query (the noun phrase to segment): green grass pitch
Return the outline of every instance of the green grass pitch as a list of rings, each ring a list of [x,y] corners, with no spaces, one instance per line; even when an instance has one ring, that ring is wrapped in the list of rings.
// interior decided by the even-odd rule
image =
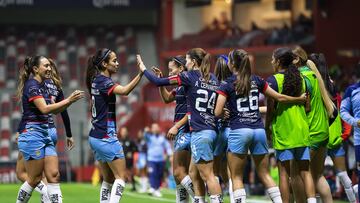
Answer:
[[[83,184],[77,183],[65,184],[64,182],[61,186],[63,197],[63,203],[99,203],[99,192],[100,186],[95,187],[89,184]],[[159,198],[153,197],[146,194],[141,194],[134,192],[132,192],[127,188],[125,192],[121,201],[123,203],[158,203],[175,202],[175,190],[163,189],[162,191],[163,197]],[[14,203],[16,199],[17,194],[20,184],[0,184],[0,203]],[[271,201],[265,196],[261,197],[248,197],[247,200],[248,203],[270,203]],[[32,197],[29,203],[40,203],[40,194],[34,191]],[[225,202],[229,203],[229,198],[225,196]],[[341,203],[344,201],[334,201],[337,203]]]

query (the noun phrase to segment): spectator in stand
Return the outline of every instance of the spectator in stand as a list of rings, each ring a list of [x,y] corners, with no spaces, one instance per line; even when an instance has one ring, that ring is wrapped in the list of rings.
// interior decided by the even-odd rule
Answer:
[[[119,140],[123,147],[126,163],[126,181],[128,182],[130,181],[132,185],[132,191],[136,191],[135,185],[134,174],[134,169],[133,165],[134,161],[134,154],[137,150],[137,146],[136,145],[128,136],[128,130],[126,127],[122,127],[120,130],[120,135]]]

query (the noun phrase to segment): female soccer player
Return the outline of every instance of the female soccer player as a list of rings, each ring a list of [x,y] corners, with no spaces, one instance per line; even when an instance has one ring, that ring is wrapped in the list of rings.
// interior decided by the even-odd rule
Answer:
[[[188,71],[180,74],[176,76],[172,76],[168,78],[159,78],[147,70],[144,64],[140,63],[141,68],[148,79],[159,86],[174,85],[184,85],[186,92],[190,120],[191,136],[191,147],[192,157],[203,181],[206,182],[210,196],[211,202],[223,202],[220,184],[216,179],[213,170],[213,146],[216,139],[216,121],[214,115],[214,110],[216,98],[216,90],[218,89],[219,83],[215,76],[210,73],[210,55],[201,48],[194,48],[187,52],[186,57],[186,66]],[[204,198],[197,195],[201,195],[200,183],[197,183],[192,177],[195,191],[195,202],[203,202]],[[138,56],[140,62],[142,57]]]
[[[302,180],[305,184],[305,193],[307,198],[307,202],[316,202],[314,185],[309,166],[310,157],[309,148],[309,129],[305,109],[303,105],[292,105],[281,103],[276,103],[272,100],[268,99],[268,105],[266,119],[266,128],[269,133],[271,125],[273,145],[276,151],[276,156],[278,163],[280,179],[280,189],[283,202],[290,202],[290,192],[289,177],[291,173],[290,165],[290,161],[298,163],[299,168],[298,172]],[[295,57],[290,48],[279,48],[274,51],[272,63],[277,73],[274,75],[269,77],[268,81],[271,87],[277,92],[291,96],[296,96],[305,92],[306,90],[305,82],[296,66],[292,64]]]
[[[294,62],[303,76],[308,85],[308,91],[310,98],[311,111],[307,113],[308,123],[309,121],[310,145],[310,151],[311,159],[310,166],[316,189],[316,190],[320,195],[323,202],[332,203],[332,197],[330,188],[323,175],[324,163],[326,156],[327,145],[329,137],[329,118],[336,118],[333,116],[335,107],[327,91],[323,80],[316,66],[312,61],[307,59],[307,54],[302,48],[298,47],[292,51],[298,57]],[[295,163],[293,168],[298,168]],[[295,182],[299,179],[294,178]]]
[[[349,135],[351,130],[351,126],[344,122],[340,118],[340,114],[338,114],[334,122],[330,125],[329,130],[329,141],[327,145],[327,155],[330,156],[333,161],[336,170],[336,174],[339,178],[342,185],[343,185],[348,198],[351,203],[356,203],[356,197],[352,186],[352,182],[348,175],[346,170],[345,159],[345,151],[342,145],[343,139],[346,139]],[[309,59],[314,62],[320,73],[324,81],[326,89],[332,97],[333,102],[337,107],[337,109],[340,109],[341,96],[337,91],[335,85],[331,79],[328,70],[326,61],[323,53],[317,54],[318,53],[309,55]],[[348,131],[345,136],[345,131],[343,134],[343,128]]]
[[[118,203],[122,196],[125,185],[124,179],[126,170],[125,159],[122,147],[116,135],[116,114],[115,109],[116,95],[128,95],[136,86],[140,81],[143,73],[139,73],[130,83],[125,86],[122,86],[113,82],[111,76],[118,71],[118,66],[119,64],[115,53],[109,49],[99,49],[95,55],[90,57],[88,61],[88,65],[86,75],[86,84],[91,97],[92,127],[89,134],[89,142],[90,146],[94,152],[96,160],[98,160],[104,180],[101,186],[100,197],[100,202]]]
[[[18,141],[18,147],[24,158],[27,175],[26,180],[20,188],[17,199],[17,203],[28,202],[35,187],[38,185],[42,178],[43,170],[48,183],[47,187],[49,196],[51,202],[62,202],[62,197],[59,182],[58,160],[56,154],[54,144],[50,137],[48,132],[49,126],[48,113],[60,113],[73,103],[83,97],[83,92],[78,90],[74,91],[69,97],[60,102],[53,104],[47,104],[45,99],[50,100],[50,95],[41,88],[41,83],[45,80],[50,78],[51,74],[51,65],[48,59],[42,56],[36,56],[32,58],[26,57],[24,64],[24,68],[21,72],[19,78],[19,84],[17,92],[17,96],[22,98],[23,114],[23,118],[26,124],[25,129],[19,136]],[[33,78],[29,78],[32,73]]]
[[[358,81],[358,82],[354,84],[349,86],[346,90],[341,104],[340,113],[342,119],[349,124],[354,127],[354,143],[355,147],[356,165],[359,166],[360,164],[360,81]],[[360,73],[359,69],[360,67],[360,63],[359,63],[357,68],[357,78],[360,78]],[[358,181],[360,181],[360,171],[358,166],[357,170],[358,176]],[[360,187],[359,186],[358,189],[357,193],[358,195],[360,191]],[[356,197],[359,199],[359,196]]]
[[[220,116],[227,101],[230,112],[230,132],[228,138],[228,163],[230,170],[233,187],[234,202],[246,202],[246,195],[242,180],[244,167],[246,163],[248,150],[250,150],[254,160],[259,177],[264,184],[270,197],[273,202],[282,202],[279,189],[270,176],[268,170],[268,150],[265,131],[261,120],[261,116],[259,110],[259,92],[263,92],[266,95],[271,96],[281,101],[298,102],[305,102],[305,94],[301,97],[290,97],[276,93],[275,91],[268,87],[267,83],[259,77],[251,73],[250,59],[246,51],[242,50],[234,50],[229,53],[229,61],[228,63],[233,75],[221,84],[219,91],[218,89],[219,96],[216,104],[215,115]]]
[[[191,179],[189,175],[189,169],[191,157],[190,150],[190,131],[189,126],[187,121],[183,126],[179,127],[178,132],[175,136],[175,141],[174,145],[175,151],[173,157],[173,174],[177,185],[176,190],[176,202],[179,203],[188,202],[188,193],[193,199],[195,194],[194,195],[193,185]],[[159,89],[162,100],[166,103],[170,103],[176,101],[175,113],[174,120],[175,123],[179,121],[186,116],[187,111],[187,107],[185,91],[184,86],[179,86],[175,88],[170,92],[162,85]],[[169,76],[175,76],[187,70],[185,57],[180,55],[174,57],[168,62]],[[152,68],[159,77],[163,76],[160,70],[156,68]]]
[[[62,82],[55,63],[52,59],[48,59],[50,63],[51,67],[51,78],[44,81],[42,85],[42,90],[48,92],[50,98],[46,99],[47,104],[56,103],[63,100],[64,96],[61,85]],[[72,137],[70,122],[69,116],[66,109],[61,113],[64,124],[66,132],[67,139],[66,141],[68,149],[71,150],[74,145],[74,141]],[[18,156],[16,168],[16,172],[17,176],[20,181],[25,182],[27,176],[26,169],[24,164],[23,157],[21,153],[19,153]],[[57,135],[56,128],[54,123],[53,116],[49,114],[49,130],[50,137],[56,147],[57,139]],[[37,191],[41,194],[41,198],[43,202],[49,202],[47,191],[47,187],[42,180],[35,189]],[[26,122],[23,117],[19,124],[17,136],[22,133],[25,129]],[[58,167],[52,167],[57,170]],[[55,173],[56,171],[52,172]]]

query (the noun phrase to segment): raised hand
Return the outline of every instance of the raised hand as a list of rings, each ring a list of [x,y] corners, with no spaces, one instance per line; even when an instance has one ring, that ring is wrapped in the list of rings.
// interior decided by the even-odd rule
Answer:
[[[141,72],[143,72],[147,69],[146,68],[144,64],[140,55],[136,55],[137,61],[137,65]]]
[[[158,68],[154,66],[151,67],[153,68],[151,68],[154,73],[159,77],[163,77],[162,71]]]

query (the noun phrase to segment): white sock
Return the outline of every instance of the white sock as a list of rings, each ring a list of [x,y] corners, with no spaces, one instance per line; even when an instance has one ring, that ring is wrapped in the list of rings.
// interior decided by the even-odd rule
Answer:
[[[17,198],[16,203],[27,203],[31,196],[32,192],[35,189],[33,188],[29,185],[27,181],[25,181],[21,186],[19,190]]]
[[[218,195],[210,195],[210,203],[223,203],[223,198],[221,194],[216,194]]]
[[[245,189],[237,189],[239,190],[235,190],[233,193],[234,197],[234,202],[237,203],[245,203],[246,199],[246,194]]]
[[[349,177],[346,171],[342,171],[343,172],[339,172],[337,175],[339,178],[341,183],[344,187],[346,194],[348,198],[349,202],[354,203],[356,202],[356,197],[354,191],[352,187],[352,182]]]
[[[357,184],[353,186],[353,189],[357,199],[358,199],[358,184]]]
[[[281,194],[279,189],[280,188],[276,186],[274,187],[269,188],[268,187],[267,192],[273,203],[282,203]]]
[[[205,197],[203,196],[194,196],[194,200],[193,203],[207,203],[205,201]]]
[[[181,181],[181,184],[186,190],[189,195],[193,198],[195,197],[194,189],[193,188],[193,184],[191,179],[189,175],[185,176]]]
[[[35,191],[40,193],[41,195],[41,202],[46,203],[50,203],[50,199],[49,198],[46,184],[43,183],[45,182],[41,181],[34,189]]]
[[[52,203],[62,203],[62,194],[60,188],[60,184],[58,183],[48,183],[47,187],[48,191],[48,195],[51,202]]]
[[[233,188],[232,181],[233,180],[229,179],[229,193],[230,203],[235,203],[234,200]]]
[[[180,184],[176,186],[176,203],[188,203],[188,195],[186,189]]]
[[[316,203],[316,198],[315,197],[311,197],[307,199],[307,203]]]
[[[112,186],[113,185],[105,181],[103,181],[101,186],[100,193],[100,203],[109,203],[110,199],[111,190]]]
[[[114,182],[113,186],[112,187],[110,201],[108,202],[113,203],[119,203],[121,199],[125,186],[125,184],[124,180],[120,179],[116,179]]]
[[[147,177],[141,177],[141,187],[143,191],[146,191],[147,189]]]

